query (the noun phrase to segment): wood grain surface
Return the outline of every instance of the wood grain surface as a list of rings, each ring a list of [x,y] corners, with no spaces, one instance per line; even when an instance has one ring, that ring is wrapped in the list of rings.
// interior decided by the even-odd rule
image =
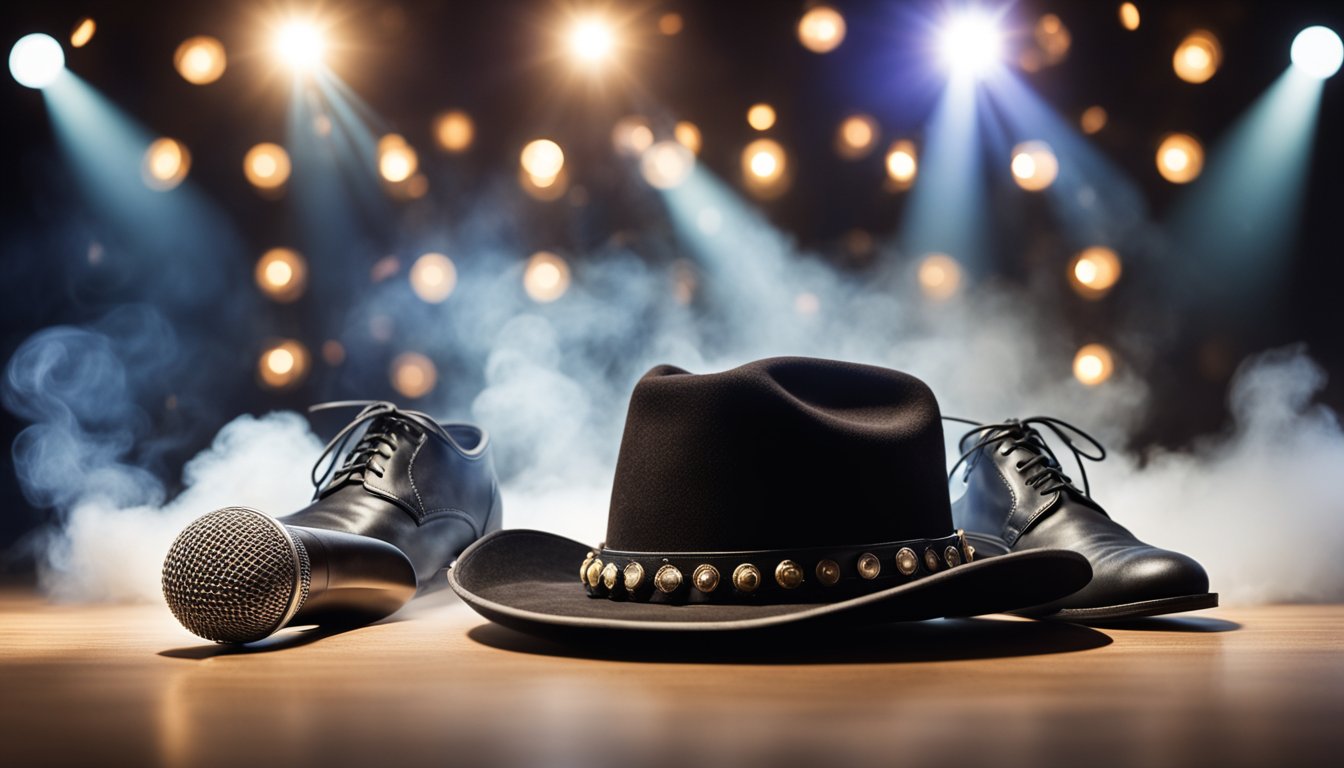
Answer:
[[[613,641],[580,649],[543,642],[488,624],[446,592],[425,597],[385,623],[341,633],[293,629],[243,652],[202,642],[179,627],[163,605],[109,606],[50,605],[30,592],[0,591],[0,765],[531,765],[589,767],[638,765],[783,765],[1258,766],[1338,764],[1344,745],[1344,605],[1228,608],[1183,617],[1096,628],[995,617],[865,629],[838,629],[729,646],[684,637],[670,646]]]

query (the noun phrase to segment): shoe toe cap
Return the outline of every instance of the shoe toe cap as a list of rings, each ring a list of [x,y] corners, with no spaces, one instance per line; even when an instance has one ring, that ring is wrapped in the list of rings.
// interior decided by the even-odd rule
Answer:
[[[1209,579],[1203,567],[1191,557],[1177,552],[1151,547],[1128,550],[1121,556],[1112,558],[1098,566],[1094,563],[1094,578],[1089,590],[1091,599],[1098,604],[1120,604],[1206,593],[1209,587]]]

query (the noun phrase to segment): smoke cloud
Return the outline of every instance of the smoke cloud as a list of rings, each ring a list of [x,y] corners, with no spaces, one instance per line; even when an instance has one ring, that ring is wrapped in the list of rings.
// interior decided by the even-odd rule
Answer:
[[[1077,340],[1063,321],[1027,290],[975,284],[947,302],[931,303],[917,293],[911,260],[892,250],[877,253],[870,268],[844,272],[805,252],[701,171],[664,199],[677,245],[613,241],[575,261],[572,289],[553,304],[536,305],[520,290],[518,262],[527,254],[514,243],[508,207],[486,194],[478,205],[495,210],[488,225],[463,226],[449,248],[461,272],[457,293],[433,309],[412,300],[403,280],[372,285],[343,322],[356,330],[389,313],[402,342],[435,358],[445,383],[437,400],[416,404],[446,417],[470,416],[491,431],[504,486],[507,525],[542,528],[594,543],[603,539],[610,482],[630,389],[643,372],[658,362],[709,372],[778,353],[832,357],[892,367],[915,374],[930,383],[946,413],[987,420],[1044,413],[1074,422],[1113,446],[1125,445],[1150,395],[1137,367],[1124,366],[1102,387],[1085,388],[1068,375]],[[153,445],[165,438],[137,404],[160,376],[154,367],[184,342],[151,309],[135,309],[136,321],[44,329],[26,342],[9,362],[4,383],[5,407],[33,423],[14,443],[15,466],[31,505],[55,509],[55,524],[43,542],[42,582],[51,595],[73,599],[158,599],[158,570],[171,539],[189,520],[223,505],[247,505],[278,515],[300,508],[309,498],[308,472],[322,445],[299,414],[241,415],[183,470],[182,491],[168,500]],[[1204,562],[1227,602],[1344,599],[1344,569],[1332,552],[1344,538],[1344,508],[1327,482],[1344,461],[1344,434],[1334,413],[1311,403],[1326,377],[1300,348],[1265,354],[1244,363],[1229,391],[1231,426],[1181,452],[1118,455],[1091,470],[1094,493],[1116,518],[1153,543],[1188,552]],[[339,395],[360,397],[358,376],[348,376]],[[346,338],[352,362],[367,352]],[[1142,328],[1126,330],[1141,345]]]

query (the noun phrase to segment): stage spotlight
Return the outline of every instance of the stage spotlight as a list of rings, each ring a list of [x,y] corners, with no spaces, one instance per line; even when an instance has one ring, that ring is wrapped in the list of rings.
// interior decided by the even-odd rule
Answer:
[[[94,36],[96,29],[96,22],[90,17],[83,17],[76,25],[72,31],[70,38],[70,43],[73,48],[80,48],[88,44]]]
[[[655,188],[664,190],[675,188],[685,181],[695,165],[695,156],[691,150],[678,141],[662,141],[655,144],[643,153],[640,164],[641,173],[646,182]]]
[[[699,154],[702,144],[702,136],[698,127],[694,124],[688,121],[680,121],[675,125],[674,132],[675,139],[694,154]]]
[[[835,143],[837,153],[844,159],[854,160],[867,156],[875,146],[878,135],[878,125],[872,117],[864,114],[856,114],[843,119],[837,131]]]
[[[1098,133],[1104,128],[1108,121],[1108,114],[1104,108],[1100,106],[1091,106],[1084,111],[1080,117],[1079,123],[1081,129],[1085,134],[1092,135]]]
[[[1034,192],[1046,189],[1053,183],[1058,174],[1058,161],[1052,150],[1046,143],[1039,141],[1029,141],[1018,145],[1012,149],[1011,172],[1014,180],[1022,189]]]
[[[390,367],[390,378],[393,388],[402,396],[409,399],[417,399],[430,393],[435,387],[437,380],[437,369],[429,358],[419,352],[404,352],[394,358]]]
[[[1313,77],[1321,80],[1328,79],[1336,73],[1344,62],[1344,44],[1338,34],[1325,26],[1312,26],[1303,30],[1295,37],[1291,46],[1290,56],[1293,66]]]
[[[680,33],[685,25],[682,17],[679,13],[671,12],[663,15],[659,18],[658,25],[659,32],[667,36],[674,36]]]
[[[469,149],[474,139],[474,123],[464,111],[452,110],[440,114],[436,119],[434,125],[434,132],[438,145],[444,150],[451,153],[459,153]]]
[[[1074,377],[1081,383],[1087,386],[1096,386],[1110,378],[1114,368],[1114,359],[1110,350],[1105,345],[1093,343],[1081,347],[1076,353],[1073,364]]]
[[[277,31],[274,40],[274,51],[283,63],[298,75],[318,69],[323,63],[326,50],[326,42],[321,30],[311,21],[299,20],[291,20],[281,25]]]
[[[612,141],[614,149],[619,153],[627,155],[639,155],[650,147],[654,141],[654,133],[645,117],[638,115],[629,115],[618,120],[612,131]]]
[[[1204,158],[1203,148],[1195,138],[1187,134],[1173,133],[1164,137],[1157,150],[1156,162],[1159,172],[1166,181],[1178,184],[1185,184],[1197,178],[1202,170]]]
[[[289,177],[291,166],[288,154],[282,147],[273,143],[261,143],[251,148],[245,156],[243,165],[246,177],[251,184],[262,190],[273,190],[283,185]]]
[[[762,197],[771,197],[783,191],[787,162],[786,155],[781,145],[770,139],[760,139],[750,143],[743,151],[741,158],[744,180],[748,189]]]
[[[142,168],[142,177],[146,185],[154,190],[165,191],[175,188],[186,178],[190,168],[191,159],[188,150],[180,143],[170,138],[160,138],[151,143],[145,152]]]
[[[820,54],[828,53],[836,48],[843,42],[846,32],[846,24],[843,16],[834,8],[822,4],[811,8],[800,18],[797,28],[797,34],[802,45],[810,51]]]
[[[939,52],[942,62],[954,76],[982,77],[999,65],[1002,55],[1002,36],[993,17],[982,11],[972,9],[952,17],[941,31],[939,37]]]
[[[918,168],[915,146],[910,140],[898,140],[892,144],[886,156],[885,166],[889,180],[899,189],[908,188],[913,182],[916,176]]]
[[[1120,5],[1118,13],[1120,22],[1124,29],[1130,31],[1134,31],[1139,28],[1141,21],[1140,13],[1138,7],[1132,2],[1125,2]]]
[[[409,280],[413,291],[419,298],[427,303],[436,304],[445,301],[454,291],[457,280],[457,272],[454,264],[446,255],[439,253],[427,253],[417,258],[409,271]]]
[[[525,268],[523,277],[524,289],[531,299],[539,303],[548,303],[559,299],[568,289],[570,282],[570,269],[565,260],[552,252],[541,251],[534,254],[529,260]]]
[[[611,26],[603,20],[591,17],[577,20],[570,29],[568,37],[568,46],[571,53],[579,62],[590,65],[594,65],[610,57],[615,47],[615,37]]]
[[[197,36],[185,40],[176,50],[174,57],[175,68],[184,79],[193,84],[204,85],[219,80],[226,68],[226,56],[224,47],[220,41],[210,36]]]
[[[1208,30],[1196,30],[1188,35],[1177,48],[1173,56],[1173,68],[1176,74],[1181,80],[1194,84],[1204,83],[1213,77],[1221,63],[1221,47],[1216,37]]]
[[[418,158],[416,153],[399,134],[388,134],[379,140],[377,148],[379,174],[387,181],[395,184],[405,181],[415,174],[418,167]]]
[[[306,262],[300,254],[288,248],[273,248],[262,255],[257,261],[254,272],[254,279],[259,289],[268,297],[280,303],[289,303],[301,297],[306,287],[307,268]]]
[[[309,356],[305,347],[297,341],[288,339],[274,343],[264,350],[259,360],[258,372],[261,383],[268,388],[283,389],[295,386],[303,380],[309,367]]]
[[[758,131],[767,131],[776,124],[776,112],[769,104],[763,103],[757,103],[750,107],[747,113],[747,122],[754,129]]]
[[[564,152],[557,143],[548,139],[539,139],[528,143],[520,153],[520,163],[523,170],[541,187],[549,186],[559,175],[564,165]]]
[[[1085,299],[1098,299],[1104,296],[1117,282],[1121,274],[1121,263],[1116,253],[1112,249],[1101,246],[1093,246],[1082,251],[1070,262],[1068,276],[1071,284],[1077,293]]]
[[[941,253],[933,253],[924,257],[917,270],[917,278],[924,296],[936,301],[941,301],[951,298],[959,291],[963,272],[958,262],[949,255]]]
[[[64,70],[65,58],[60,44],[51,36],[40,33],[33,33],[20,38],[12,47],[9,62],[11,74],[18,83],[28,88],[41,89],[51,85]]]

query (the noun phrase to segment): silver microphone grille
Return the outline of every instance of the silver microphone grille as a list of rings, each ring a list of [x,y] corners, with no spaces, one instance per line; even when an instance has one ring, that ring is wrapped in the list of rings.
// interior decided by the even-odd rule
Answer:
[[[311,575],[309,556],[302,542],[276,520],[256,510],[244,508],[222,508],[200,518],[187,527],[172,544],[164,563],[162,581],[164,597],[174,616],[190,631],[203,638],[226,643],[244,643],[268,636],[289,620],[307,598]]]

